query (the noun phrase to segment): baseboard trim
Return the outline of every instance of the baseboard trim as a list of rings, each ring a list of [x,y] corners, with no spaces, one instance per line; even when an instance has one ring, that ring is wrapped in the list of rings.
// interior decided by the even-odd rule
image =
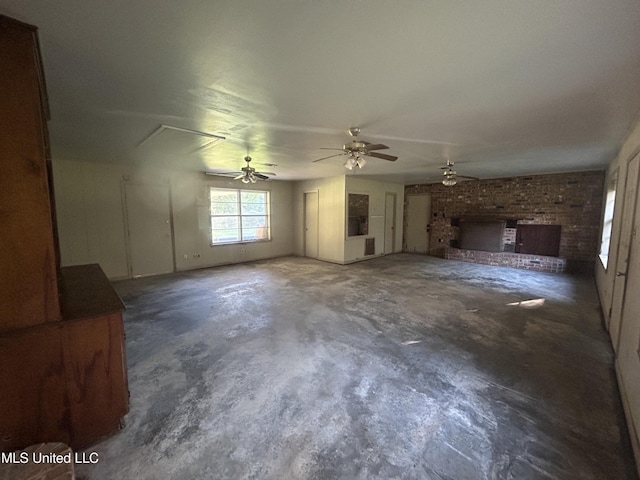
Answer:
[[[385,255],[383,254],[377,254],[375,255],[371,255],[364,257],[358,258],[356,259],[343,262],[344,265],[356,263],[369,260],[383,256]]]

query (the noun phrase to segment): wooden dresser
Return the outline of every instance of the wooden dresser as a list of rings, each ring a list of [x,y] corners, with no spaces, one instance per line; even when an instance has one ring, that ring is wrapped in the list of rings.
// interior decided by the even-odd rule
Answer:
[[[60,268],[47,126],[48,108],[36,28],[0,15],[0,216],[0,451],[8,451],[43,442],[63,442],[75,448],[82,448],[117,430],[129,407],[122,312],[125,308],[98,264]]]

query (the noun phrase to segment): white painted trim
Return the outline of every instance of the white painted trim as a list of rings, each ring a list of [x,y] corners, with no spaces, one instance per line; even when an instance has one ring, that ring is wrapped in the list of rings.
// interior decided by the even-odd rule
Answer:
[[[628,431],[632,446],[637,468],[638,474],[640,477],[640,438],[638,434],[638,430],[635,425],[632,418],[630,408],[626,394],[626,390],[619,366],[618,360],[616,358],[615,366],[615,370],[620,394],[622,401]]]

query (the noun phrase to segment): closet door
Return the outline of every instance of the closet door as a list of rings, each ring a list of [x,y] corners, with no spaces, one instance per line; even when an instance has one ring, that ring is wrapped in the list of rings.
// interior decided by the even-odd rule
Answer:
[[[139,277],[173,272],[174,267],[172,234],[170,212],[170,194],[168,185],[132,184],[126,184],[125,190],[130,260],[130,272],[133,277]]]
[[[315,258],[317,259],[319,255],[319,236],[318,221],[319,217],[318,208],[318,191],[314,192],[305,192],[304,197],[304,206],[305,210],[304,215],[304,222],[305,226],[304,237],[304,248],[306,257]]]
[[[428,227],[431,214],[431,194],[410,194],[406,196],[407,206],[407,223],[405,235],[407,244],[406,252],[415,253],[427,254],[429,249],[429,231]]]

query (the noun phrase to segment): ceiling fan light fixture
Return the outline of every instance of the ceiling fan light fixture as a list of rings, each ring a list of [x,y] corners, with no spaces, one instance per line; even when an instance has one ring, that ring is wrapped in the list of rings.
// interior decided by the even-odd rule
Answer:
[[[445,186],[453,186],[457,184],[457,180],[456,180],[455,176],[445,176],[447,177],[442,180],[442,184]]]
[[[353,170],[353,169],[357,164],[358,166],[356,159],[351,155],[349,155],[344,165],[348,170]]]
[[[354,167],[363,168],[367,162],[363,157],[367,156],[389,161],[396,161],[398,157],[377,152],[383,150],[390,148],[386,145],[382,144],[372,144],[368,142],[356,140],[361,130],[357,127],[351,127],[348,131],[349,135],[354,139],[351,142],[343,144],[341,149],[333,148],[321,148],[328,150],[342,150],[342,153],[337,153],[314,160],[313,163],[340,156],[348,156],[343,166],[351,171]]]

